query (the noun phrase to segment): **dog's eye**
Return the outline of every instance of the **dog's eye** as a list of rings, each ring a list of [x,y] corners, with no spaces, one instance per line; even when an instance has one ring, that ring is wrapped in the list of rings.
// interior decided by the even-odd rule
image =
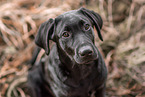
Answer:
[[[90,25],[89,24],[85,24],[84,26],[84,30],[86,30],[86,31],[90,29]]]
[[[66,31],[61,35],[64,37],[69,37],[70,36],[68,32]]]

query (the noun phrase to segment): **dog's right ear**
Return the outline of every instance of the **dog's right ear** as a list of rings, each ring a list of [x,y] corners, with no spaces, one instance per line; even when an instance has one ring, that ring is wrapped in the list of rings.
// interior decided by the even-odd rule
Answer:
[[[54,36],[55,27],[54,23],[55,23],[53,19],[52,18],[47,21],[41,24],[41,26],[40,26],[37,34],[35,39],[35,43],[40,47],[44,49],[47,55],[48,55],[50,51],[49,44],[49,40],[52,40]]]

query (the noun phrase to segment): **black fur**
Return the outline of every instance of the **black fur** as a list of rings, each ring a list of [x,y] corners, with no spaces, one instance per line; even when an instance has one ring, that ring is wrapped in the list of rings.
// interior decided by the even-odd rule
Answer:
[[[50,19],[41,25],[39,29],[38,33],[35,39],[36,44],[40,47],[44,49],[47,55],[40,60],[40,64],[29,71],[28,80],[30,86],[33,91],[33,96],[36,97],[95,97],[105,97],[105,86],[107,75],[107,70],[103,59],[100,53],[94,43],[94,32],[93,27],[94,25],[96,29],[100,40],[103,40],[100,29],[102,28],[103,22],[99,14],[84,8],[80,8],[80,9],[67,12],[59,16],[54,19]],[[51,49],[50,51],[49,49],[49,40],[51,40],[55,42],[55,43]],[[37,57],[37,54],[33,55]]]

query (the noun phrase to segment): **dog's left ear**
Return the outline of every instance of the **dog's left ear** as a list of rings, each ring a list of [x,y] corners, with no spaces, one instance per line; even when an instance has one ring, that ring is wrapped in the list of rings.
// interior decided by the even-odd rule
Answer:
[[[41,24],[41,26],[40,26],[37,34],[35,39],[35,43],[40,47],[44,49],[47,55],[48,55],[50,51],[49,44],[49,40],[53,40],[54,35],[55,25],[54,26],[55,22],[52,18],[47,21]]]
[[[101,17],[98,13],[94,13],[96,12],[83,8],[80,8],[79,11],[80,11],[86,16],[93,21],[93,25],[94,24],[97,31],[98,35],[100,39],[100,40],[104,41],[103,40],[100,29],[102,28],[103,22]]]

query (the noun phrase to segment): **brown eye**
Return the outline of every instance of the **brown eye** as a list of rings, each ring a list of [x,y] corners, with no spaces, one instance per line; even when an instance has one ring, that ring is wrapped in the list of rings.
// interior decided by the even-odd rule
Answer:
[[[85,24],[84,26],[84,30],[86,30],[86,31],[90,29],[90,25],[89,24]]]
[[[70,36],[68,32],[64,32],[62,36],[65,37],[69,37]]]

